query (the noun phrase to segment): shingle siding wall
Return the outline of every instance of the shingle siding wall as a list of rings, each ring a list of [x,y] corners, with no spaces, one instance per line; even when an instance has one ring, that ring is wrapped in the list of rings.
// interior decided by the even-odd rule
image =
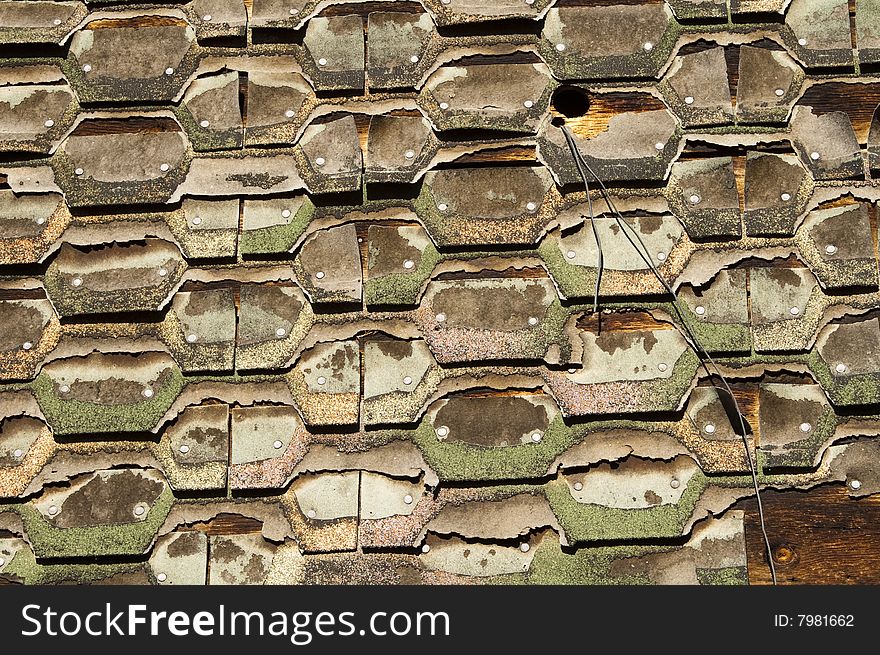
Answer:
[[[441,0],[378,2],[197,0],[163,6],[2,0],[0,21],[0,579],[28,583],[258,584],[265,583],[747,583],[761,556],[747,551],[741,500],[754,495],[750,458],[762,488],[780,490],[836,485],[854,498],[878,492],[880,357],[876,182],[880,164],[880,4],[870,0],[602,2]],[[724,373],[742,409],[747,436],[720,395],[708,371]],[[589,201],[562,122],[593,177]],[[597,298],[597,235],[605,258]],[[650,268],[681,298],[676,307]],[[718,364],[703,367],[702,349]]]

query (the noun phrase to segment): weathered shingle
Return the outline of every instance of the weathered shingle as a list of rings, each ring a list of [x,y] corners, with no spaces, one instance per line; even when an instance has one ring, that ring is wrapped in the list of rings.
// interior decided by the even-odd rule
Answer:
[[[197,0],[169,7],[7,0],[0,7],[0,225],[0,579],[31,584],[413,584],[742,584],[749,580],[741,499],[762,490],[844,485],[852,498],[878,493],[880,346],[876,171],[880,168],[880,111],[871,67],[878,61],[875,2],[835,0],[576,3],[548,1],[423,0],[383,5],[355,0]]]

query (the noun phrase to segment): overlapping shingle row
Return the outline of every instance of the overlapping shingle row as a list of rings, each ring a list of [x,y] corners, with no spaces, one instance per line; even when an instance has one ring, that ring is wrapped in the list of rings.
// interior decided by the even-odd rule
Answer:
[[[877,221],[880,116],[868,99],[880,88],[877,2],[857,0],[852,18],[846,1],[611,3],[450,0],[387,3],[202,0],[160,7],[6,0],[0,8],[0,577],[28,583],[93,582],[186,583],[741,583],[747,580],[742,513],[730,507],[753,492],[746,446],[765,489],[844,483],[854,497],[878,490],[880,368]],[[743,440],[688,339],[687,326],[730,379],[751,431]],[[606,184],[622,219],[595,190],[589,199],[559,124],[563,113],[583,159]],[[220,535],[203,527],[228,514],[241,517],[242,534]],[[832,89],[860,88],[831,107],[813,102]],[[650,261],[682,300],[678,312],[644,260]],[[589,201],[605,259],[597,295],[598,255]],[[645,244],[641,254],[620,221],[626,221]]]

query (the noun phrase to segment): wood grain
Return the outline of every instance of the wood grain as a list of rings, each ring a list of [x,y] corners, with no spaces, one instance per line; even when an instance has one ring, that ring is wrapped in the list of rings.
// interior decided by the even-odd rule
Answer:
[[[880,584],[880,494],[860,499],[851,499],[843,486],[838,484],[819,487],[809,491],[766,491],[762,494],[767,530],[774,556],[779,584]],[[770,584],[770,576],[759,526],[757,508],[753,498],[736,505],[746,511],[746,535],[749,566],[750,584]]]

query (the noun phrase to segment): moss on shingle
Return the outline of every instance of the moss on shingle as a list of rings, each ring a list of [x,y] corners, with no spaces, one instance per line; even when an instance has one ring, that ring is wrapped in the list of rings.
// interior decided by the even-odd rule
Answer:
[[[168,514],[174,501],[173,493],[167,486],[150,508],[144,520],[122,525],[102,525],[90,527],[57,528],[43,517],[36,508],[29,504],[0,506],[0,510],[10,510],[19,514],[28,537],[38,558],[55,558],[136,555],[145,553]]]

